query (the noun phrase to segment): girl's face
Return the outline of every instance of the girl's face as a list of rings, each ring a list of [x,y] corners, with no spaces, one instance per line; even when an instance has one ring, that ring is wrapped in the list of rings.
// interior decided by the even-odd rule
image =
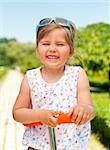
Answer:
[[[37,50],[37,54],[41,62],[42,62],[44,66],[51,68],[55,68],[64,67],[65,64],[70,56],[70,47],[67,42],[65,38],[65,32],[62,28],[59,28],[55,29],[51,31],[45,35],[44,36],[39,42],[38,45]]]

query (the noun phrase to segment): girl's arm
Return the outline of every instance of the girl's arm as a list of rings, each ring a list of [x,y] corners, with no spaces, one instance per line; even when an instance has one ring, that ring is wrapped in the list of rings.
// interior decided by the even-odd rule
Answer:
[[[13,117],[17,122],[24,123],[30,123],[36,120],[40,121],[39,120],[39,114],[38,110],[35,110],[29,109],[30,103],[30,92],[28,83],[27,78],[25,75],[22,81],[19,93],[16,99],[16,101],[13,107]]]
[[[31,103],[30,90],[27,79],[26,75],[22,81],[21,85],[20,90],[15,103],[13,107],[13,117],[16,121],[24,124],[36,122],[42,122],[42,123],[52,127],[55,127],[57,125],[57,121],[55,117],[52,117],[58,112],[54,112],[47,110],[39,110],[41,109],[37,110],[31,109],[29,107]]]
[[[77,90],[78,104],[85,104],[93,106],[92,98],[91,97],[89,83],[88,78],[85,71],[80,67],[79,71],[79,75],[77,89],[79,90]]]
[[[77,88],[77,99],[78,105],[71,109],[69,113],[69,116],[71,116],[74,123],[75,122],[77,124],[83,124],[91,120],[95,117],[96,111],[95,113],[95,109],[93,105],[92,99],[90,94],[90,90],[89,83],[87,76],[85,72],[81,67],[79,71],[79,76]]]

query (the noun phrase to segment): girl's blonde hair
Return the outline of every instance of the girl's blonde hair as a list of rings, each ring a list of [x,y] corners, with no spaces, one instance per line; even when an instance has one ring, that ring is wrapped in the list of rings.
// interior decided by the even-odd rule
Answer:
[[[72,36],[68,28],[64,27],[61,26],[53,23],[47,26],[43,27],[41,27],[41,28],[36,34],[36,47],[37,47],[40,40],[47,34],[53,30],[56,29],[61,28],[59,29],[64,29],[65,33],[65,37],[66,41],[70,47],[70,54],[73,54],[74,52],[74,37],[75,33],[74,32],[76,31],[73,31],[73,35]]]

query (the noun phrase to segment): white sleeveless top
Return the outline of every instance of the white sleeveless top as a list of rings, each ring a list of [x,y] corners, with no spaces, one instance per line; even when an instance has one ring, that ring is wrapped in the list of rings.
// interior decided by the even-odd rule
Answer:
[[[77,106],[77,84],[79,71],[80,67],[76,66],[70,66],[66,65],[65,68],[64,74],[57,82],[53,83],[48,83],[43,80],[40,70],[40,68],[30,70],[26,73],[30,89],[32,105],[32,109],[47,109],[57,111],[69,112],[70,108],[75,106],[76,104]],[[57,125],[57,127],[55,127],[57,150],[87,150],[88,144],[89,144],[90,130],[90,122],[79,126],[73,123],[71,124],[65,124]],[[24,134],[22,143],[24,144],[22,145],[29,146],[35,148],[39,150],[50,150],[50,144],[49,137],[48,126],[34,126],[32,127],[26,127]]]

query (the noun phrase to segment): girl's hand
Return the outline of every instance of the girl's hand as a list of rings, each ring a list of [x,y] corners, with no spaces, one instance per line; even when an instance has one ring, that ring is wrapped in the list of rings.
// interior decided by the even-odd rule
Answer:
[[[94,106],[90,105],[82,104],[80,105],[78,105],[73,108],[71,108],[68,114],[69,118],[70,116],[73,123],[74,122],[76,124],[80,125],[84,124],[89,121],[93,119],[94,118],[96,113],[95,110]]]
[[[39,111],[39,118],[40,122],[44,124],[45,125],[52,127],[56,127],[57,123],[57,117],[59,114],[59,112],[55,112],[50,110],[45,110],[43,109]]]

